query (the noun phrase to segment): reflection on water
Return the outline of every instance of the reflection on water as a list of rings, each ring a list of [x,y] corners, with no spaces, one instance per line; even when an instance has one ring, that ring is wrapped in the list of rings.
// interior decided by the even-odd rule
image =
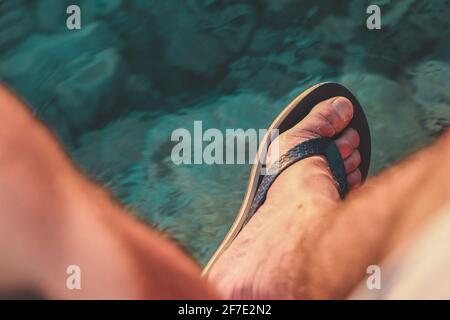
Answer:
[[[0,77],[30,102],[37,116],[48,123],[80,166],[95,179],[113,190],[120,199],[140,216],[176,237],[203,263],[209,257],[226,232],[240,204],[249,171],[249,166],[174,166],[170,160],[172,130],[181,127],[192,128],[194,120],[202,120],[204,128],[265,128],[289,100],[304,89],[320,81],[338,81],[352,89],[366,110],[373,135],[373,174],[429,142],[446,127],[450,116],[450,63],[449,27],[450,9],[446,0],[422,1],[416,0],[380,1],[382,13],[382,30],[369,31],[365,26],[367,1],[324,1],[270,0],[248,1],[200,0],[196,1],[124,0],[90,0],[78,1],[56,0],[4,0],[0,4]],[[67,31],[65,9],[70,4],[78,4],[82,11],[82,30]]]

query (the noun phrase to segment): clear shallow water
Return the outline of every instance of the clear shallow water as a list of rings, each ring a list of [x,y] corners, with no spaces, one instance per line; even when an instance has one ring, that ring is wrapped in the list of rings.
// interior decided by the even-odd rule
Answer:
[[[36,115],[50,126],[79,166],[89,175],[113,191],[120,200],[146,221],[172,234],[201,262],[205,262],[225,235],[241,202],[250,168],[246,166],[174,166],[170,159],[171,148],[170,135],[175,128],[192,128],[194,120],[202,120],[204,128],[266,128],[278,112],[301,91],[320,81],[336,81],[347,85],[356,95],[366,110],[373,136],[372,174],[376,173],[433,140],[446,126],[450,117],[450,56],[449,33],[450,6],[448,1],[378,1],[382,11],[382,31],[369,31],[365,26],[367,5],[372,1],[305,1],[287,0],[231,1],[209,0],[186,1],[134,0],[94,0],[76,1],[54,0],[4,0],[0,5],[0,77],[29,102]],[[67,31],[65,9],[70,4],[79,4],[82,11],[82,30]]]

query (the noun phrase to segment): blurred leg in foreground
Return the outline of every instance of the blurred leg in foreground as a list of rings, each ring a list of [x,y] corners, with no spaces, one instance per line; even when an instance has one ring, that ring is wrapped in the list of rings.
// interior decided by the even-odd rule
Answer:
[[[0,295],[23,289],[39,294],[47,298],[100,298],[158,298],[185,299],[213,298],[216,294],[200,276],[200,268],[172,242],[137,221],[114,201],[109,194],[80,174],[46,128],[33,118],[21,101],[0,85]],[[75,264],[81,268],[81,290],[70,290],[66,287],[67,267]]]

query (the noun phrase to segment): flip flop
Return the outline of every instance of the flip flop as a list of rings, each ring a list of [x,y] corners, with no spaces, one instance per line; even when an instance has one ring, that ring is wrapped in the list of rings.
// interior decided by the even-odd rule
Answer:
[[[296,146],[280,157],[277,173],[270,175],[262,175],[265,152],[270,144],[270,133],[275,129],[279,129],[279,135],[291,128],[299,122],[320,102],[330,98],[340,96],[348,98],[352,102],[354,109],[354,115],[347,128],[353,128],[359,133],[360,139],[359,151],[361,155],[361,163],[359,167],[362,177],[362,182],[366,179],[369,171],[371,152],[371,139],[368,123],[362,107],[352,93],[345,87],[336,83],[327,82],[318,84],[305,91],[296,98],[281,112],[268,129],[268,133],[261,142],[257,156],[252,169],[245,197],[239,212],[231,228],[223,241],[203,270],[203,276],[207,276],[216,261],[231,244],[246,224],[264,201],[268,190],[280,173],[294,163],[310,156],[317,155],[325,155],[332,173],[336,181],[340,197],[344,198],[348,192],[347,180],[343,161],[333,140],[340,135],[331,138],[323,138],[311,139]]]

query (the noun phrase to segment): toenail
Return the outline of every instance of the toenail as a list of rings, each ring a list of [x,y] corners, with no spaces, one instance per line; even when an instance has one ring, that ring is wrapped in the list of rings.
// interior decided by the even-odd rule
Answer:
[[[340,117],[345,121],[349,120],[351,117],[351,109],[348,99],[342,98],[343,97],[338,97],[332,102],[332,106],[336,109]]]

